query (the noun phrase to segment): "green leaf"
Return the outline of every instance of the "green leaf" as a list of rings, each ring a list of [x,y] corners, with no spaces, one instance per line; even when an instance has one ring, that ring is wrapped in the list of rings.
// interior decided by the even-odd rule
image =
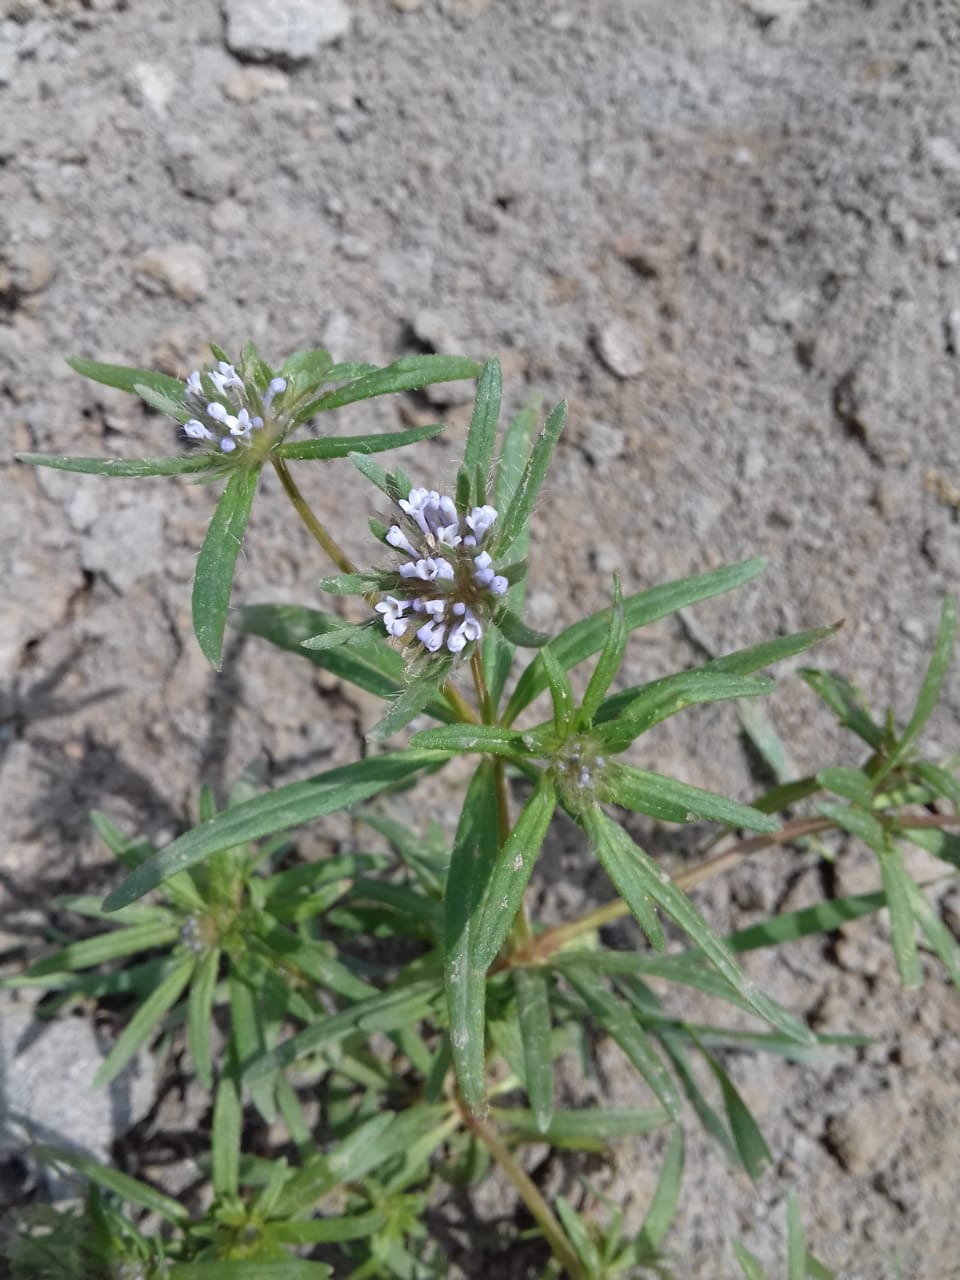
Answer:
[[[333,1273],[331,1267],[322,1263],[293,1258],[278,1260],[266,1260],[222,1261],[212,1260],[175,1264],[166,1273],[170,1280],[329,1280]]]
[[[31,1148],[31,1155],[44,1164],[66,1166],[75,1170],[84,1177],[112,1192],[128,1203],[137,1205],[159,1215],[174,1224],[182,1225],[189,1221],[190,1213],[184,1206],[134,1178],[115,1169],[104,1165],[79,1152],[42,1144]]]
[[[527,528],[539,490],[545,478],[552,456],[565,422],[568,407],[566,401],[561,401],[550,414],[530,453],[526,466],[509,505],[495,534],[495,550],[501,554],[511,547],[521,533]]]
[[[553,706],[554,724],[557,736],[563,741],[568,737],[574,725],[575,711],[575,702],[571,684],[564,668],[554,655],[552,648],[548,645],[541,654],[541,660],[543,664]]]
[[[787,1208],[788,1247],[787,1254],[787,1280],[805,1280],[807,1270],[806,1265],[806,1248],[804,1234],[795,1192],[791,1189],[788,1193]]]
[[[472,484],[471,502],[482,506],[486,501],[486,478],[491,469],[501,401],[501,371],[498,359],[492,358],[484,364],[478,379],[474,409],[466,443],[463,464],[469,477],[482,476],[484,481],[482,489],[477,481]]]
[[[140,866],[105,900],[104,909],[110,911],[128,905],[174,874],[191,866],[212,853],[283,831],[357,803],[393,785],[403,782],[420,770],[441,763],[446,757],[440,753],[408,751],[369,758],[277,789],[225,811],[175,840]]]
[[[675,1084],[647,1034],[629,1006],[597,981],[595,970],[592,974],[587,964],[580,971],[565,969],[565,975],[601,1029],[614,1040],[650,1087],[656,1097],[672,1120],[679,1121],[681,1113],[679,1095]]]
[[[282,443],[272,451],[277,455],[291,460],[334,459],[346,457],[352,453],[365,454],[381,452],[414,444],[438,436],[445,428],[446,424],[440,423],[398,431],[338,437],[326,437]]]
[[[97,362],[78,357],[67,357],[66,362],[69,366],[84,377],[135,395],[138,384],[144,386],[173,398],[183,400],[185,384],[177,378],[153,371],[132,367],[119,366]]]
[[[245,1074],[249,1065],[265,1058],[266,1039],[264,1020],[268,1013],[268,1002],[264,997],[263,968],[255,958],[245,957],[241,964],[234,955],[228,974],[229,1000],[232,1033],[231,1048],[235,1057],[237,1070]],[[274,1121],[276,1109],[276,1072],[263,1074],[254,1079],[245,1078],[252,1100],[263,1118],[268,1124]],[[282,983],[280,977],[269,970],[269,975]],[[260,978],[260,990],[256,989]]]
[[[393,988],[382,994],[357,1003],[347,1009],[324,1018],[303,1030],[251,1063],[245,1073],[246,1083],[252,1084],[291,1064],[307,1054],[341,1041],[355,1032],[372,1033],[376,1031],[389,1032],[408,1025],[430,1014],[439,990],[436,981],[425,980]]]
[[[821,770],[817,776],[817,780],[822,787],[850,801],[855,805],[867,810],[873,808],[874,784],[862,771],[849,768],[834,767]]]
[[[213,1110],[212,1133],[212,1181],[215,1192],[221,1198],[235,1198],[239,1191],[239,1165],[242,1135],[242,1106],[236,1054],[231,1050],[217,1086]]]
[[[759,1260],[740,1242],[735,1240],[732,1244],[734,1253],[743,1273],[745,1280],[768,1280],[767,1274]]]
[[[370,731],[369,737],[374,740],[383,740],[407,725],[413,718],[428,707],[437,698],[453,664],[453,654],[438,654],[432,656],[420,673],[413,676],[395,699],[387,712]]]
[[[211,1038],[210,1032],[215,991],[220,959],[220,948],[214,948],[206,953],[198,963],[188,998],[188,1045],[198,1080],[207,1090],[211,1089],[213,1080]]]
[[[189,982],[194,969],[194,958],[190,957],[171,972],[142,1003],[115,1043],[113,1048],[98,1070],[93,1081],[93,1088],[99,1088],[109,1083],[119,1074],[140,1048],[150,1037],[167,1012],[174,1006]]]
[[[609,630],[600,657],[592,674],[582,703],[581,714],[583,726],[590,724],[623,660],[627,638],[627,630],[619,577],[614,578],[614,599]]]
[[[930,946],[941,961],[955,986],[960,990],[960,949],[952,932],[945,924],[920,887],[908,877],[906,883],[906,887],[912,913],[916,921],[920,926]]]
[[[509,836],[497,856],[485,890],[476,925],[471,934],[470,967],[484,974],[497,957],[514,921],[557,803],[556,788],[548,774],[543,773]]]
[[[531,1107],[539,1130],[544,1134],[550,1129],[554,1108],[554,1077],[548,980],[545,973],[539,969],[515,967],[512,971],[514,989],[516,994],[518,1018],[523,1048],[526,1087]]]
[[[694,1073],[684,1045],[676,1032],[664,1030],[658,1033],[660,1041],[672,1061],[682,1088],[704,1130],[721,1148],[730,1164],[739,1169],[740,1160],[733,1140],[720,1117],[706,1098]]]
[[[557,1196],[555,1203],[556,1211],[562,1225],[579,1258],[584,1265],[589,1276],[601,1275],[602,1260],[587,1227],[568,1201],[562,1196]]]
[[[523,733],[494,725],[470,724],[457,724],[422,730],[412,736],[410,744],[413,748],[448,752],[456,754],[471,752],[483,752],[515,758],[528,755]]]
[[[279,1242],[294,1244],[313,1244],[332,1243],[360,1239],[367,1239],[377,1234],[386,1223],[385,1215],[377,1210],[364,1213],[338,1217],[314,1218],[307,1220],[274,1221],[270,1223],[270,1235]]]
[[[601,774],[603,798],[624,807],[664,821],[686,823],[701,818],[771,834],[780,830],[780,823],[775,819],[753,808],[679,781],[615,762],[607,765]]]
[[[321,348],[294,351],[285,361],[279,374],[287,380],[287,394],[299,395],[329,379],[330,372],[335,366],[330,352]]]
[[[902,986],[907,989],[921,985],[923,978],[922,968],[917,950],[913,909],[911,903],[912,882],[906,869],[901,848],[891,840],[887,840],[885,851],[878,857],[889,914],[892,946]]]
[[[716,1058],[700,1046],[703,1054],[720,1087],[726,1113],[738,1154],[747,1173],[753,1181],[757,1181],[772,1162],[773,1157],[753,1116],[727,1073]]]
[[[860,692],[842,677],[831,673],[814,669],[801,669],[799,674],[813,691],[829,706],[844,727],[849,729],[876,750],[884,743],[884,732],[873,720]]]
[[[468,1109],[479,1112],[485,1099],[485,1065],[484,1042],[486,978],[484,968],[475,963],[476,947],[475,939],[485,892],[497,855],[497,808],[493,762],[485,759],[476,770],[467,792],[457,830],[444,895],[443,958],[450,1041],[459,1086]]]
[[[623,602],[625,624],[629,632],[695,603],[743,585],[762,571],[766,562],[762,559],[754,559],[676,582],[663,585],[626,597]],[[562,632],[549,643],[552,653],[567,671],[600,650],[605,642],[613,617],[611,606],[580,621]],[[508,703],[504,723],[509,724],[547,685],[545,670],[538,654],[523,672]]]
[[[525,624],[520,617],[508,609],[502,609],[496,616],[495,622],[497,627],[507,641],[514,645],[529,648],[539,648],[547,644],[549,638],[548,634],[532,628]]]
[[[197,561],[192,598],[193,626],[201,650],[215,668],[220,671],[223,637],[235,566],[250,513],[259,472],[243,468],[234,471],[217,505]]]
[[[919,761],[912,765],[912,770],[916,776],[929,786],[934,793],[950,800],[956,807],[960,808],[960,780],[951,772],[928,761]]]
[[[136,394],[148,405],[163,414],[172,417],[181,425],[194,416],[194,412],[184,399],[182,385],[180,395],[172,396],[145,385],[137,384],[134,389]]]
[[[754,1011],[763,1019],[800,1043],[813,1043],[812,1034],[805,1026],[770,998],[758,991],[737,966],[728,948],[712,931],[687,897],[653,859],[636,845],[625,831],[596,807],[586,809],[580,820],[596,847],[599,858],[614,884],[632,910],[638,897],[649,896],[680,926]]]
[[[902,830],[900,834],[910,842],[924,849],[933,856],[960,869],[960,837],[942,830],[914,828],[909,827],[909,819],[907,815],[902,815],[899,824]]]
[[[511,421],[505,433],[500,455],[496,467],[494,491],[494,504],[499,512],[508,508],[522,477],[529,452],[529,443],[543,399],[539,394],[534,394]]]
[[[916,741],[938,702],[952,660],[957,628],[956,602],[949,596],[944,600],[938,637],[932,657],[922,685],[915,709],[903,734],[885,761],[877,779],[887,775],[903,758]]]
[[[887,839],[884,827],[878,819],[860,809],[845,806],[829,802],[822,802],[817,805],[818,812],[844,830],[864,841],[878,856],[884,851]]]
[[[601,704],[595,717],[595,735],[608,751],[623,750],[650,728],[669,717],[695,705],[723,700],[762,696],[773,690],[774,682],[766,678],[736,675],[701,668],[695,671],[679,673],[636,689],[625,691],[629,698],[621,693]]]
[[[646,1133],[667,1123],[667,1114],[658,1108],[642,1109],[584,1109],[576,1111],[556,1112],[546,1132],[541,1131],[532,1112],[524,1109],[491,1107],[490,1112],[497,1121],[514,1130],[525,1139],[537,1142],[546,1141],[553,1146],[590,1151],[602,1151],[608,1142]]]
[[[684,1163],[684,1136],[682,1126],[674,1125],[664,1158],[664,1162],[654,1195],[642,1225],[638,1238],[642,1253],[657,1253],[674,1219],[679,1199]]]
[[[16,453],[15,458],[22,463],[78,473],[128,477],[198,473],[216,468],[222,461],[212,454],[197,452],[184,457],[166,457],[147,459],[127,459],[62,456],[31,453]]]
[[[776,916],[729,935],[725,941],[733,952],[741,953],[767,946],[776,946],[814,934],[832,932],[848,922],[879,911],[886,905],[885,895],[879,892],[826,901],[811,907]]]
[[[71,943],[32,965],[27,972],[29,978],[83,969],[173,943],[179,938],[180,928],[177,923],[171,923],[169,916],[166,920],[151,921],[105,932],[79,942]]]
[[[476,362],[465,358],[436,355],[422,355],[403,358],[384,368],[364,374],[322,395],[308,404],[296,413],[295,422],[300,424],[318,413],[341,407],[348,404],[386,394],[416,389],[439,382],[476,378],[481,370]]]
[[[383,585],[383,574],[368,572],[355,572],[326,577],[320,580],[320,588],[329,593],[339,595],[362,595],[372,591],[380,590]]]

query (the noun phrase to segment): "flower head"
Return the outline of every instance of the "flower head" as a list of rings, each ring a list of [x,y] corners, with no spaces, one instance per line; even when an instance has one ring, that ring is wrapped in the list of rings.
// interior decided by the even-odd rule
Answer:
[[[182,429],[189,438],[214,443],[222,453],[231,453],[239,446],[247,446],[253,441],[253,433],[264,428],[264,415],[270,415],[275,397],[286,391],[287,381],[281,377],[274,378],[262,395],[244,381],[233,365],[221,359],[216,367],[203,373],[199,370],[192,371],[185,384],[185,398],[197,414],[185,422]]]
[[[497,509],[487,505],[460,512],[453,499],[434,490],[415,488],[397,502],[402,514],[385,532],[384,542],[407,558],[396,567],[402,583],[375,606],[389,636],[405,636],[413,619],[416,639],[430,654],[445,651],[456,656],[483,637],[483,617],[509,589],[508,578],[497,573],[489,553],[481,548],[485,538],[497,519]]]

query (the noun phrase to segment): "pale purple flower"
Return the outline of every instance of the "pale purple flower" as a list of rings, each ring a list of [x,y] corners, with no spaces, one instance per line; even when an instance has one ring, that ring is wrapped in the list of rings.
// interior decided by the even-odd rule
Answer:
[[[375,610],[383,615],[385,629],[390,636],[401,637],[407,629],[409,620],[403,618],[404,611],[409,607],[408,602],[401,601],[392,596],[387,596],[384,601],[376,603]]]

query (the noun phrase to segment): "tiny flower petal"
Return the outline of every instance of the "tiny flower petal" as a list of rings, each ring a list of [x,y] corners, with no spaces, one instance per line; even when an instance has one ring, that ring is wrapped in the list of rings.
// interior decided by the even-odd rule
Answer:
[[[226,453],[232,452],[236,448],[236,444],[235,440],[228,436],[221,439],[219,448]]]
[[[466,523],[475,536],[478,542],[482,540],[485,534],[497,519],[498,514],[495,508],[488,505],[476,507],[466,516]]]
[[[206,412],[208,416],[221,423],[226,424],[228,419],[228,414],[225,406],[218,402],[211,402],[206,407]]]
[[[501,575],[495,575],[488,584],[488,590],[495,595],[503,595],[509,590],[509,582],[507,578]]]
[[[389,545],[410,555],[416,556],[416,549],[401,528],[396,525],[392,525],[385,535],[386,541]]]
[[[417,632],[417,637],[429,652],[437,652],[443,646],[445,627],[443,623],[434,621],[424,624]]]
[[[192,419],[183,424],[184,433],[190,438],[208,440],[213,438],[213,434],[206,426],[196,419]]]
[[[202,399],[204,394],[201,382],[201,376],[199,371],[195,370],[190,375],[185,384],[187,394]]]

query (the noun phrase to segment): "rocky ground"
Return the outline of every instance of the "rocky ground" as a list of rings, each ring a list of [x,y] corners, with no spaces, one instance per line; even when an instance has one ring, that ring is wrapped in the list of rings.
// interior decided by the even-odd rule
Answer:
[[[14,450],[150,455],[178,448],[173,427],[133,400],[80,380],[61,361],[66,352],[186,374],[214,340],[232,351],[252,335],[269,358],[321,343],[341,358],[384,361],[413,350],[501,354],[514,407],[534,389],[571,398],[571,419],[535,529],[529,614],[534,625],[557,627],[608,601],[614,568],[630,590],[763,552],[768,574],[735,596],[697,608],[696,623],[718,650],[843,617],[847,624],[821,660],[854,676],[877,704],[907,711],[934,636],[941,597],[960,583],[960,97],[960,19],[949,0],[271,0],[0,0],[0,582],[0,776],[5,840],[0,872],[0,949],[37,936],[48,896],[66,886],[106,886],[110,872],[84,818],[90,806],[159,837],[178,830],[203,778],[221,787],[257,756],[279,782],[352,758],[373,711],[361,698],[250,641],[231,640],[222,676],[207,668],[189,633],[189,580],[214,494],[170,479],[137,483],[26,470],[12,463]],[[933,964],[922,993],[900,994],[879,923],[872,920],[751,965],[757,979],[819,1026],[876,1036],[873,1046],[810,1068],[739,1057],[731,1068],[762,1120],[779,1165],[756,1191],[731,1175],[714,1149],[694,1143],[674,1246],[684,1277],[735,1275],[727,1238],[737,1234],[768,1261],[782,1245],[784,1188],[796,1186],[816,1252],[850,1280],[945,1280],[957,1265],[953,1213],[960,1156],[959,1005]],[[870,864],[848,849],[829,878],[798,854],[776,854],[698,896],[719,927],[872,884]],[[321,564],[270,478],[263,482],[238,578],[238,600],[316,600]],[[658,729],[645,758],[690,781],[746,797],[754,787],[729,714],[713,710]],[[789,669],[768,707],[800,770],[857,758]],[[301,465],[303,487],[359,561],[371,556],[369,495],[345,463],[333,473]],[[685,631],[670,621],[634,641],[626,673],[633,681],[683,666],[697,656]],[[429,408],[454,422],[448,438],[407,455],[406,466],[431,485],[450,480],[465,413],[458,388]],[[650,1146],[621,1152],[610,1186],[641,1209],[654,1179]],[[423,402],[390,400],[340,415],[340,429],[391,428],[425,413]],[[931,748],[957,747],[957,678],[927,734]],[[607,894],[573,849],[558,854],[574,899]],[[347,829],[332,821],[314,839],[336,841]],[[957,898],[940,903],[956,927]]]

